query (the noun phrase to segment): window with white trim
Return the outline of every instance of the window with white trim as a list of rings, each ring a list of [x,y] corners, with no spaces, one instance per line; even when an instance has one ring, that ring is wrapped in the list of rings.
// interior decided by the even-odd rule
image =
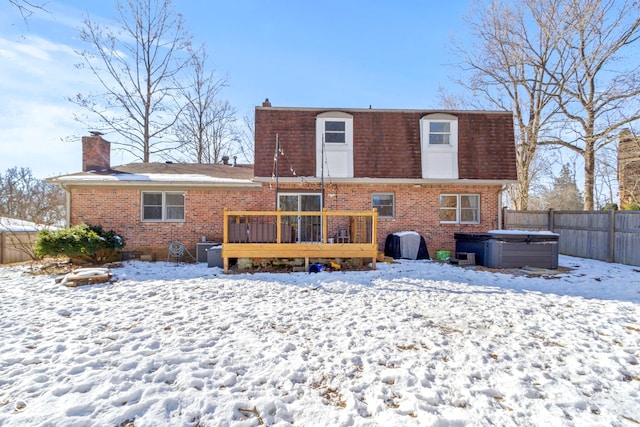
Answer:
[[[451,135],[451,121],[429,121],[429,144],[445,144],[450,145]]]
[[[378,193],[372,195],[372,207],[377,209],[379,218],[393,218],[394,216],[395,198],[393,193]]]
[[[425,179],[458,179],[458,122],[457,117],[449,114],[437,113],[424,116],[420,120],[422,177]]]
[[[480,223],[480,196],[476,194],[442,194],[440,197],[440,223],[447,223],[476,224]]]
[[[325,129],[325,143],[346,143],[346,125],[345,120],[330,120],[328,119],[324,121]]]
[[[336,111],[323,112],[316,117],[316,177],[341,178],[353,178],[353,116],[347,113]]]
[[[185,198],[183,192],[142,192],[142,221],[175,222],[185,221]]]

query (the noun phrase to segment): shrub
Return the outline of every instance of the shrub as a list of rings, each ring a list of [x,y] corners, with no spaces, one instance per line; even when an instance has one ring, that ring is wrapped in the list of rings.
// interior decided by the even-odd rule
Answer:
[[[608,203],[601,209],[604,210],[618,210],[618,205],[615,203]]]
[[[92,226],[85,224],[80,224],[75,226],[54,231],[48,230],[42,230],[37,236],[35,253],[40,257],[65,255],[74,260],[88,261],[94,263],[103,262],[114,258],[117,252],[125,246],[125,239],[117,234],[112,230],[105,232],[101,226]]]
[[[627,204],[624,209],[627,210],[640,210],[640,203],[636,202],[632,202],[632,203]]]

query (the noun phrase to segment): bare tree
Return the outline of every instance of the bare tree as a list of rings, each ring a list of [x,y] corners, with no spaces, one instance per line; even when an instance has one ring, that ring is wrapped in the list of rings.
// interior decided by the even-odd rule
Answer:
[[[18,9],[20,13],[25,20],[35,13],[37,11],[46,11],[45,5],[46,7],[47,2],[36,2],[28,0],[9,0],[9,3]]]
[[[547,69],[548,74],[553,78],[556,88],[553,92],[557,104],[567,120],[553,143],[563,146],[580,154],[584,159],[584,210],[594,209],[595,168],[597,152],[615,140],[619,131],[640,119],[640,68],[635,60],[632,48],[637,48],[640,35],[640,8],[629,0],[537,0],[546,7],[560,4],[560,8],[553,25],[547,25],[547,31],[557,34],[556,54],[559,68]]]
[[[595,168],[594,191],[594,203],[596,209],[601,209],[605,206],[614,204],[618,197],[617,156],[617,142],[600,149],[599,155],[596,160]]]
[[[249,163],[249,164],[254,162],[255,120],[254,114],[246,113],[243,117],[241,123],[236,129],[237,141],[236,149],[238,150],[238,154],[244,162]]]
[[[207,55],[205,50],[203,46],[199,50],[191,52],[189,83],[180,89],[181,96],[184,100],[185,106],[176,124],[175,129],[180,145],[180,150],[188,160],[200,163],[219,163],[223,155],[228,155],[233,151],[235,111],[228,101],[220,99],[220,93],[228,84],[226,78],[217,76],[214,71],[207,70]]]
[[[470,91],[476,99],[480,98],[495,108],[513,111],[516,130],[516,158],[519,184],[510,188],[510,198],[518,210],[526,210],[533,172],[531,168],[543,130],[549,123],[555,112],[552,104],[554,92],[557,88],[548,73],[553,71],[554,35],[545,30],[546,22],[553,22],[558,12],[555,8],[542,8],[533,1],[526,0],[520,5],[508,1],[492,0],[486,7],[479,1],[465,19],[475,44],[469,46],[457,45],[456,52],[461,59],[464,76],[456,82]]]
[[[0,174],[0,216],[20,219],[46,225],[62,224],[65,218],[66,206],[66,198],[64,190],[55,185],[47,184],[35,178],[29,168],[21,168],[15,167],[7,170],[4,174]]]
[[[191,43],[191,38],[185,29],[182,16],[174,11],[171,0],[129,0],[124,3],[116,2],[118,14],[113,27],[101,25],[87,17],[80,32],[81,38],[91,47],[79,53],[84,59],[84,66],[88,67],[106,92],[93,94],[79,94],[70,100],[84,107],[91,113],[99,118],[103,131],[115,131],[123,138],[122,142],[112,142],[116,147],[129,153],[143,162],[149,162],[152,155],[159,154],[174,147],[167,140],[171,135],[170,130],[181,110],[175,108],[177,96],[176,78],[190,58],[185,54]]]

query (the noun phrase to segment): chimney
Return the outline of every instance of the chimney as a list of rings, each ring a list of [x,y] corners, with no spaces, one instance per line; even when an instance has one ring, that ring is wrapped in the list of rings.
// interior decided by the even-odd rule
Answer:
[[[226,155],[222,157],[223,164],[225,165],[229,165],[229,156]]]
[[[270,107],[272,106],[271,103],[268,98],[265,98],[265,100],[262,104],[262,107]]]
[[[82,172],[94,171],[98,172],[103,171],[110,170],[110,142],[102,138],[102,133],[95,131],[91,131],[91,136],[86,136],[82,137]]]

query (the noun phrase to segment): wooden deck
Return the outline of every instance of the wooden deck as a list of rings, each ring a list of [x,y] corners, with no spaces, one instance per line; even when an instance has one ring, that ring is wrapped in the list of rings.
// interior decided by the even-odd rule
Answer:
[[[375,270],[378,247],[376,239],[377,233],[377,210],[365,211],[331,211],[327,210],[311,212],[263,211],[231,211],[224,209],[224,231],[221,255],[223,259],[224,273],[228,272],[230,258],[304,258],[307,266],[311,258],[371,258]]]

